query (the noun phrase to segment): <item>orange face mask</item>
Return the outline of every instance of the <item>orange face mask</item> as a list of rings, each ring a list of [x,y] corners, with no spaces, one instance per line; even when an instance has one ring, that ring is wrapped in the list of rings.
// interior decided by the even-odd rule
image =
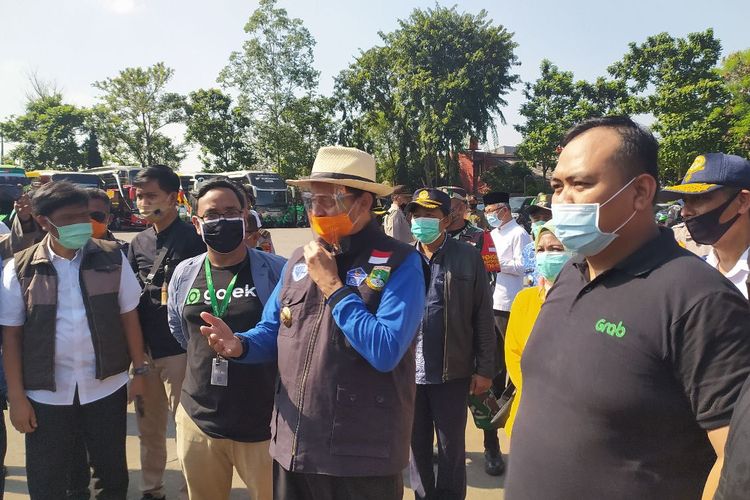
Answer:
[[[107,223],[98,222],[92,219],[91,221],[92,229],[92,235],[94,238],[101,239],[105,237],[107,233]]]
[[[309,216],[311,227],[315,233],[319,235],[326,242],[333,246],[337,246],[342,238],[350,235],[353,228],[353,224],[347,212],[333,216],[319,216],[311,215]]]

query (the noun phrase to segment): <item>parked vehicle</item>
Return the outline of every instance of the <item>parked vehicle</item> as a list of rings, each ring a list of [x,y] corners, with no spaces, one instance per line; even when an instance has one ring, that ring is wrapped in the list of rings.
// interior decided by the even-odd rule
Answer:
[[[279,174],[268,171],[257,171],[243,170],[226,173],[227,177],[240,183],[252,193],[254,198],[254,207],[262,219],[264,226],[269,227],[294,227],[298,225],[298,214],[291,199],[287,185]]]
[[[26,176],[23,168],[15,167],[11,165],[2,165],[0,168],[0,221],[7,221],[13,211],[15,201],[20,198],[24,191],[31,183],[30,179]]]

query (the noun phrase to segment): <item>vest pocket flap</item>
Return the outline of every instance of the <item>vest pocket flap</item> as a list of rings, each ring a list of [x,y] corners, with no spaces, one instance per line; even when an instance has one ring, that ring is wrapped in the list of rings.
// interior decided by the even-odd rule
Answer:
[[[392,398],[388,395],[380,391],[366,391],[352,390],[338,385],[337,390],[337,404],[345,406],[370,407],[377,407],[388,408],[393,406]]]
[[[304,301],[307,293],[307,289],[303,287],[288,287],[283,290],[281,300],[282,307],[285,306],[293,306],[300,303]]]

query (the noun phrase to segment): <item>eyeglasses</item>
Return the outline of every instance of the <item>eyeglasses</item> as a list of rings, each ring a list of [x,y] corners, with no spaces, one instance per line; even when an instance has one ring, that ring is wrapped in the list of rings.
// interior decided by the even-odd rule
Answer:
[[[99,223],[103,223],[107,220],[107,216],[104,212],[96,211],[95,211],[90,213],[90,218],[95,221]]]
[[[196,216],[200,219],[205,222],[213,222],[218,221],[222,219],[234,219],[242,217],[242,211],[234,209],[230,209],[222,213],[210,211],[206,212],[203,216]]]
[[[306,210],[310,211],[313,207],[325,210],[329,210],[335,207],[341,209],[345,208],[343,204],[344,199],[351,197],[355,197],[356,195],[349,193],[321,194],[314,194],[310,192],[302,192],[302,199]]]

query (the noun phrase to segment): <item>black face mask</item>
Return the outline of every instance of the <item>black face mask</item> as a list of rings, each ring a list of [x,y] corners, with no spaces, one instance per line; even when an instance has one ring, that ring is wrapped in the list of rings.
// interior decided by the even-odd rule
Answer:
[[[722,223],[719,222],[721,216],[726,209],[735,199],[738,193],[718,207],[708,212],[685,220],[686,226],[691,236],[696,243],[704,245],[713,245],[722,238],[722,237],[738,219],[741,214],[737,214],[726,222]]]
[[[207,221],[202,223],[202,237],[207,246],[219,253],[226,254],[231,252],[243,243],[245,235],[245,221],[241,218],[234,218],[230,219],[220,219],[216,221]]]

